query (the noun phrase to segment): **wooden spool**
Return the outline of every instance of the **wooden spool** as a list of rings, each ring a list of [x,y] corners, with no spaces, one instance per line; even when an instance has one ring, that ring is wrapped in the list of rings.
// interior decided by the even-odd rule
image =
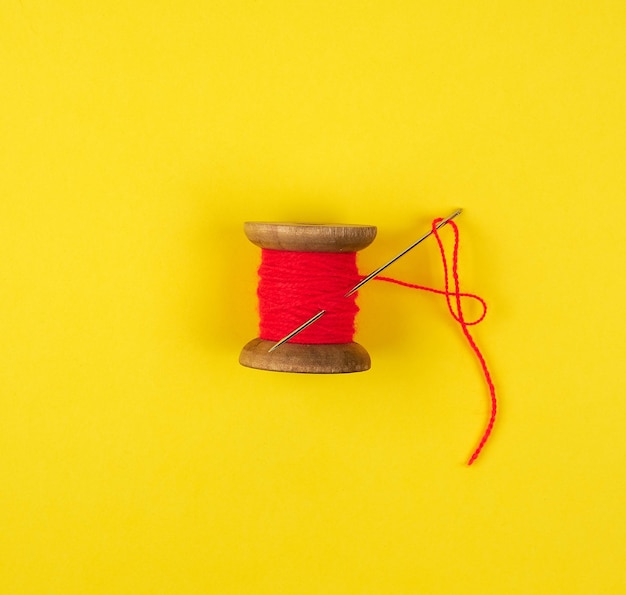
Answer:
[[[371,365],[370,355],[359,343],[309,345],[305,344],[285,343],[271,353],[267,352],[275,343],[257,338],[244,345],[239,360],[240,364],[248,367],[273,371],[304,373],[348,373],[368,370]],[[245,222],[244,232],[250,241],[261,248],[288,251],[315,252],[356,252],[368,246],[374,240],[377,230],[376,226],[354,225],[329,225],[281,223]]]

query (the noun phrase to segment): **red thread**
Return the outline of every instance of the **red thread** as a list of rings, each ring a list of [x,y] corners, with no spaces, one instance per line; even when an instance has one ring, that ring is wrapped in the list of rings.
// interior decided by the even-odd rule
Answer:
[[[497,408],[496,390],[484,356],[475,341],[470,332],[462,310],[460,286],[458,271],[459,231],[455,222],[449,221],[454,233],[454,240],[452,270],[452,274],[454,282],[454,293],[456,300],[456,314],[450,301],[448,267],[444,246],[436,226],[442,219],[434,219],[432,228],[440,250],[444,270],[446,299],[450,313],[458,322],[467,341],[478,360],[481,367],[490,396],[490,415],[487,425],[477,446],[468,461],[468,465],[472,465],[477,459],[489,438],[495,423]]]
[[[393,278],[380,276],[375,278],[378,281],[382,281],[413,289],[424,291],[447,296],[454,295],[456,294],[448,292],[445,290],[441,290],[417,284],[413,284]],[[468,326],[472,326],[480,323],[485,318],[487,311],[487,305],[485,300],[476,294],[460,292],[458,296],[472,299],[477,301],[480,303],[482,310],[481,314],[477,319],[464,322]],[[457,317],[453,313],[453,317],[458,321]],[[365,276],[360,277],[365,279]]]
[[[471,349],[474,353],[480,365],[490,397],[490,414],[488,422],[481,438],[477,446],[470,457],[467,464],[472,465],[476,460],[490,437],[495,423],[497,408],[496,390],[485,359],[475,340],[467,327],[480,323],[485,317],[487,310],[487,304],[482,298],[474,294],[461,292],[458,270],[459,234],[457,225],[453,220],[446,223],[452,227],[454,234],[454,243],[452,257],[452,277],[455,291],[450,291],[449,274],[449,267],[445,249],[436,225],[443,219],[435,219],[432,224],[432,231],[437,241],[441,257],[444,275],[445,289],[441,290],[419,285],[412,284],[386,277],[377,277],[377,280],[389,282],[408,287],[438,294],[445,295],[450,314],[458,323]],[[461,303],[463,296],[479,301],[482,307],[482,313],[476,320],[470,321],[466,320]],[[455,297],[456,307],[456,312],[450,298]]]
[[[359,309],[356,303],[356,293],[347,298],[343,297],[360,279],[356,264],[356,253],[296,252],[263,249],[259,275],[258,290],[260,322],[260,339],[278,341],[322,309],[327,311],[326,315],[293,338],[291,342],[305,344],[332,344],[352,342],[355,331],[355,317]]]
[[[294,252],[263,249],[259,275],[258,293],[260,321],[260,338],[276,342],[321,310],[326,310],[326,314],[290,341],[305,344],[332,344],[352,342],[355,331],[355,317],[359,309],[356,303],[357,293],[345,298],[345,294],[364,277],[357,272],[356,253]],[[488,305],[480,296],[471,293],[461,292],[458,270],[459,232],[456,224],[452,220],[446,223],[453,228],[454,236],[451,273],[454,290],[450,290],[450,267],[437,225],[443,219],[435,219],[432,224],[433,234],[437,240],[443,267],[445,286],[444,290],[413,284],[387,277],[377,277],[378,280],[445,296],[450,314],[460,326],[464,336],[480,365],[490,396],[490,416],[482,436],[468,461],[469,466],[475,462],[491,435],[495,422],[497,409],[496,390],[485,359],[468,327],[480,323],[486,315]],[[483,310],[476,320],[466,320],[461,303],[463,297],[478,301]],[[454,297],[455,307],[450,299]]]

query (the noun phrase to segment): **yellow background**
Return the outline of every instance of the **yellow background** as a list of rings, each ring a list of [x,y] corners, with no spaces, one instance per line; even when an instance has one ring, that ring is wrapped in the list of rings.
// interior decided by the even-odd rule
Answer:
[[[624,222],[626,213],[626,4],[620,0],[574,2],[307,1],[86,1],[4,0],[0,7],[0,592],[4,594],[287,594],[626,593],[626,458]],[[486,422],[487,398],[479,371],[440,298],[376,283],[361,291],[358,339],[372,354],[374,368],[368,373],[327,377],[264,373],[238,366],[239,349],[256,334],[255,291],[259,252],[241,233],[244,219],[376,223],[380,237],[359,259],[363,272],[381,263],[458,205],[462,207],[462,280],[489,300],[490,315],[476,331],[499,388],[501,411],[493,438],[473,469],[463,466]],[[436,245],[432,240],[390,271],[403,279],[441,285]]]

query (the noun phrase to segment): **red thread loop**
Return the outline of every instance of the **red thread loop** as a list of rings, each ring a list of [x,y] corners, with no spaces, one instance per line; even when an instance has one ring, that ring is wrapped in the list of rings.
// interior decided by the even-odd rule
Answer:
[[[449,310],[451,314],[459,324],[468,343],[475,355],[480,365],[490,395],[490,415],[487,425],[477,446],[468,461],[468,465],[472,465],[477,459],[489,438],[492,432],[495,422],[497,411],[496,389],[491,377],[485,358],[468,329],[469,323],[465,320],[461,303],[461,295],[458,268],[459,234],[458,228],[455,222],[449,221],[454,233],[454,241],[452,267],[452,276],[454,284],[454,293],[456,304],[456,313],[452,306],[450,298],[449,285],[448,265],[445,250],[440,236],[436,226],[442,219],[434,219],[432,228],[439,247],[444,271],[446,298]]]
[[[480,323],[485,317],[487,310],[487,304],[482,298],[474,294],[461,292],[458,269],[459,235],[458,227],[453,220],[446,223],[452,227],[454,234],[454,243],[452,257],[452,277],[454,289],[450,291],[449,268],[448,260],[445,250],[437,225],[443,220],[439,218],[432,221],[432,231],[437,241],[441,257],[444,275],[445,289],[441,290],[409,283],[386,277],[378,277],[377,280],[389,282],[408,287],[438,294],[445,295],[450,314],[459,325],[471,349],[479,362],[488,390],[490,398],[490,414],[488,422],[481,438],[469,459],[467,464],[471,465],[475,462],[491,435],[495,422],[497,410],[497,403],[495,386],[493,382],[485,359],[476,342],[470,332],[468,327]],[[476,320],[470,321],[465,319],[461,301],[464,297],[476,300],[482,305],[482,313]],[[454,297],[454,308],[452,301]]]

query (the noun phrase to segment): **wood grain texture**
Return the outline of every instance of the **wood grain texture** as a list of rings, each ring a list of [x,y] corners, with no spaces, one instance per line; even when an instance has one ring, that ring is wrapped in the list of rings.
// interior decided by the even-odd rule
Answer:
[[[240,355],[239,363],[247,367],[273,371],[300,373],[329,374],[346,373],[365,371],[369,369],[371,365],[370,356],[364,348],[357,343],[318,345],[311,345],[287,343],[271,353],[267,352],[275,343],[257,338],[245,345]]]
[[[368,246],[375,238],[377,231],[376,226],[362,225],[330,224],[328,225],[293,223],[245,222],[244,227],[245,234],[250,241],[261,248],[278,250],[316,252],[356,252]]]

